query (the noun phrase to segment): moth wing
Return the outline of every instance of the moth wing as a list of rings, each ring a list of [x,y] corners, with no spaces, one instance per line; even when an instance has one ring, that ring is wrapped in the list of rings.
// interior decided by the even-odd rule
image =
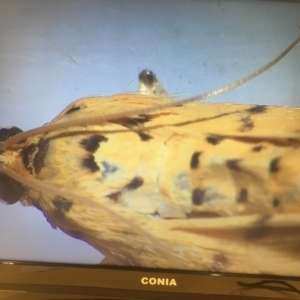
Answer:
[[[277,259],[280,252],[261,240],[244,240],[248,232],[256,228],[252,217],[257,214],[270,215],[288,212],[299,205],[295,185],[299,175],[294,161],[298,154],[299,131],[299,109],[267,108],[268,120],[280,124],[276,130],[264,127],[266,108],[228,104],[191,104],[186,106],[163,109],[143,114],[138,113],[128,116],[121,114],[119,119],[102,121],[97,124],[75,125],[64,130],[53,131],[37,138],[37,145],[41,139],[48,144],[40,159],[43,163],[37,174],[37,179],[56,190],[58,198],[49,195],[42,200],[39,194],[31,197],[43,211],[50,222],[68,234],[86,241],[106,255],[126,264],[149,266],[234,271],[237,265],[247,272],[257,261],[242,268],[242,263],[247,253],[248,245],[260,244],[261,253],[273,253]],[[79,100],[56,118],[53,123],[65,122],[112,113],[122,113],[122,107],[135,111],[158,104],[165,103],[171,100],[139,95],[116,95],[109,98],[92,97]],[[227,245],[230,238],[239,245],[240,263],[234,263],[234,247]],[[257,189],[264,185],[271,188],[267,199],[263,193],[261,199],[255,199]],[[283,232],[277,240],[272,225],[268,234],[275,243],[283,239]],[[288,245],[283,262],[290,266],[292,257]],[[243,182],[247,187],[247,196],[238,201]],[[292,174],[292,180],[277,184],[285,178],[284,174]],[[193,160],[198,153],[198,167]],[[244,220],[246,226],[242,227],[238,220]],[[280,164],[272,160],[281,157]],[[65,191],[77,191],[70,195]],[[290,226],[286,231],[294,233]],[[298,229],[298,223],[292,226]]]
[[[180,235],[182,245],[190,245],[189,251],[186,259],[192,262],[191,258],[196,257],[198,252],[202,265],[207,269],[213,271],[265,273],[276,274],[297,274],[300,264],[298,259],[300,242],[299,231],[299,214],[291,215],[287,214],[277,215],[267,215],[263,216],[258,214],[249,216],[237,216],[217,218],[183,220],[171,221],[162,225],[163,229],[160,231],[168,230],[168,235],[170,239]],[[186,257],[182,256],[183,262]],[[173,241],[175,245],[177,241]]]

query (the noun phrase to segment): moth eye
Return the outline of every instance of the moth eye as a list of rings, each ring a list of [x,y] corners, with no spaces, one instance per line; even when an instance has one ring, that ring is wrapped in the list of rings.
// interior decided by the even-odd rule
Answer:
[[[0,174],[0,200],[1,200],[7,204],[12,205],[10,204],[14,204],[20,200],[24,192],[24,187],[18,182],[12,179],[6,175],[4,174]]]
[[[9,128],[1,128],[0,131],[0,141],[5,141],[9,138],[17,134],[22,132],[22,130],[20,128],[13,126]]]
[[[148,70],[143,70],[139,75],[139,81],[143,83],[146,86],[152,86],[157,80],[155,75],[152,71]]]

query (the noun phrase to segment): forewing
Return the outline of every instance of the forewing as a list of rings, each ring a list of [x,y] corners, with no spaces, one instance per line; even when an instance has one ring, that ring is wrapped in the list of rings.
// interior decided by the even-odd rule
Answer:
[[[252,272],[254,267],[261,264],[258,259],[252,259],[241,267],[250,248],[257,249],[271,259],[256,272],[271,272],[272,258],[287,266],[286,272],[292,274],[296,267],[290,268],[295,257],[295,245],[299,244],[298,231],[299,198],[297,158],[299,154],[299,109],[229,104],[190,104],[156,111],[147,114],[121,115],[116,119],[62,129],[28,139],[23,151],[23,161],[32,162],[26,168],[31,175],[55,192],[38,191],[29,188],[25,199],[41,209],[50,223],[72,236],[86,241],[117,263],[153,267],[185,268],[203,270]],[[123,108],[137,110],[170,100],[136,95],[117,95],[109,98],[86,98],[73,103],[52,122],[62,123],[83,118],[122,112]],[[283,240],[287,246],[282,248]]]

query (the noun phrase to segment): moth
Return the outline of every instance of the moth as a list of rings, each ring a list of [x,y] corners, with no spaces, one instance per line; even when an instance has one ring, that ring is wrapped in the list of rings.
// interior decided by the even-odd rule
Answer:
[[[286,55],[300,40],[299,35],[288,48],[266,66],[238,81],[225,87],[196,97],[174,102],[151,70],[140,72],[139,94],[117,94],[110,97],[90,97],[77,100],[64,109],[55,119],[41,127],[24,132],[15,127],[0,130],[0,197],[7,205],[20,201],[25,205],[31,205],[39,209],[54,229],[58,228],[68,235],[86,242],[106,256],[102,263],[112,265],[197,270],[202,271],[299,275],[300,265],[300,170],[298,161],[300,156],[300,108],[251,105],[198,103],[199,101],[233,89],[265,71]]]

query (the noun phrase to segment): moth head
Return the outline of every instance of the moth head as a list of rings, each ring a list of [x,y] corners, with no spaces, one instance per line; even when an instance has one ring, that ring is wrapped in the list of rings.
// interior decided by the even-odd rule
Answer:
[[[0,172],[0,201],[2,201],[7,204],[14,204],[20,200],[23,194],[24,190],[24,189],[23,185],[7,176],[6,174],[1,174]],[[14,127],[6,128],[1,128],[0,131],[0,141],[2,142],[7,140],[13,136],[23,131],[20,128],[16,127],[12,126]],[[0,166],[3,162],[1,160],[2,153],[0,153]]]
[[[157,78],[155,74],[152,71],[148,70],[144,70],[139,73],[139,93],[145,95],[150,95],[154,96],[157,95],[164,96],[168,96],[168,93],[164,87]]]

